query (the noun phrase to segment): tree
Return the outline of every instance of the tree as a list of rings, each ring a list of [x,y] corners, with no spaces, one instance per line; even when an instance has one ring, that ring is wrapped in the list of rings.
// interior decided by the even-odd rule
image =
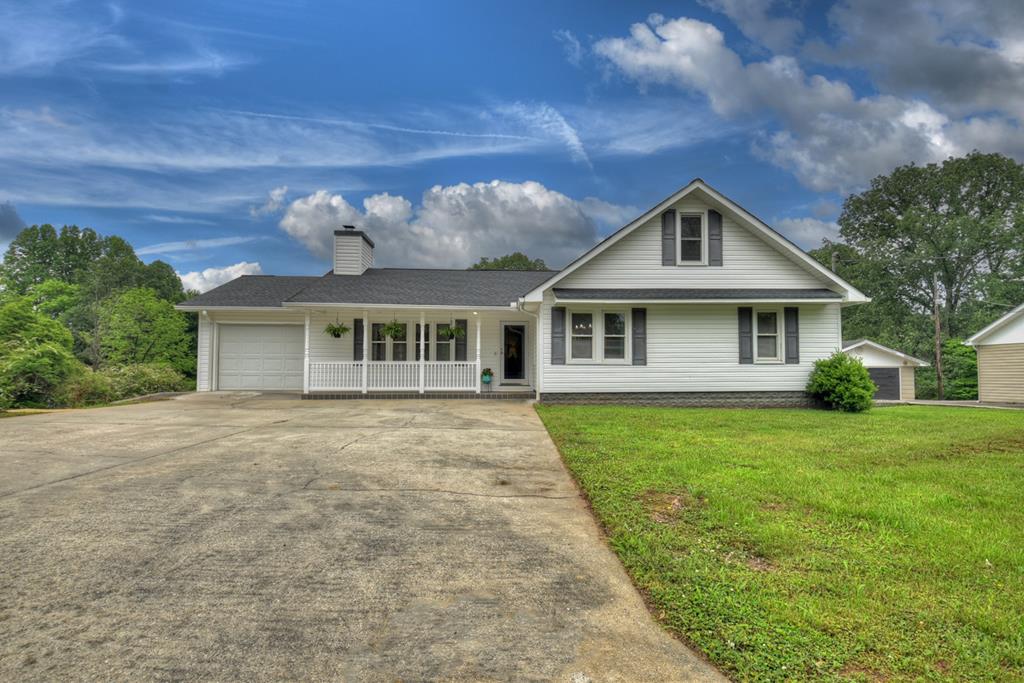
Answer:
[[[985,306],[978,306],[988,292],[1022,293],[1021,288],[1005,287],[1024,272],[1024,167],[1003,155],[974,153],[962,158],[951,158],[940,164],[903,166],[873,180],[870,189],[846,200],[839,222],[843,245],[827,244],[813,254],[827,266],[836,252],[838,273],[873,297],[873,303],[843,318],[845,336],[870,336],[915,354],[932,358],[941,367],[943,338],[964,336],[977,329],[978,321],[992,315]],[[930,322],[936,330],[926,330]]]
[[[531,259],[526,255],[520,252],[514,252],[514,253],[492,259],[487,257],[483,257],[469,269],[476,270],[503,270],[526,271],[543,271],[548,269],[545,263],[542,259]]]
[[[141,287],[127,290],[104,301],[99,307],[98,323],[100,356],[103,364],[119,365],[151,363],[163,363],[187,374],[194,372],[194,357],[188,329],[188,321],[185,315],[175,310],[172,303],[159,298],[154,290]]]
[[[14,405],[53,405],[60,389],[67,380],[82,371],[81,363],[75,359],[71,351],[72,339],[70,333],[58,322],[36,310],[28,297],[11,298],[0,306],[0,407]]]
[[[91,229],[80,229],[76,226],[64,226],[59,232],[50,224],[31,226],[22,230],[9,245],[0,269],[0,278],[5,288],[18,294],[24,294],[31,287],[51,278],[76,284],[88,272],[102,252],[103,240]]]

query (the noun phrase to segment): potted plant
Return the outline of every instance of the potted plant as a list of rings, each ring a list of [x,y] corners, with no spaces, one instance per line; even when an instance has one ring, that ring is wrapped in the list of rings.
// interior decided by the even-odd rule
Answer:
[[[329,335],[337,339],[348,333],[350,329],[347,325],[336,320],[335,323],[328,323],[324,329],[324,333]]]
[[[392,320],[392,321],[381,326],[380,332],[382,336],[395,340],[405,335],[406,331],[405,324],[401,323],[396,320]]]
[[[447,341],[457,338],[461,338],[465,336],[465,330],[461,327],[449,325],[437,328],[439,337]]]
[[[483,384],[491,384],[493,376],[493,372],[491,368],[483,368],[481,375],[481,380]]]

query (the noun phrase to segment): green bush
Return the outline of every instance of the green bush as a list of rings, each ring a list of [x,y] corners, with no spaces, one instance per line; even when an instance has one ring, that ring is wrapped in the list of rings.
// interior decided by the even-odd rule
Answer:
[[[109,377],[102,373],[86,368],[85,370],[65,383],[58,393],[58,399],[61,405],[73,407],[79,407],[107,403],[117,399],[113,385]]]
[[[16,346],[0,356],[0,405],[24,407],[53,407],[61,404],[58,394],[67,381],[82,372],[82,365],[67,348],[57,343],[47,342],[35,346],[25,347]]]
[[[186,391],[190,389],[191,382],[179,371],[166,365],[156,364],[132,364],[104,369],[99,373],[110,381],[115,399],[116,400],[162,392]]]
[[[873,395],[877,388],[861,361],[838,350],[829,358],[816,361],[806,388],[807,392],[833,409],[848,412],[861,412],[871,407]]]

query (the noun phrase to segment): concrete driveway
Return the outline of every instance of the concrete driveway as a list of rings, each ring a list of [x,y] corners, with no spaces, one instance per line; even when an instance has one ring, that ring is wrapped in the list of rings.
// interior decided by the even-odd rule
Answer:
[[[0,680],[260,679],[382,681],[473,680],[639,681],[717,679],[715,671],[657,626],[603,541],[531,405],[499,401],[299,401],[295,397],[228,393],[190,396],[156,403],[0,419]]]

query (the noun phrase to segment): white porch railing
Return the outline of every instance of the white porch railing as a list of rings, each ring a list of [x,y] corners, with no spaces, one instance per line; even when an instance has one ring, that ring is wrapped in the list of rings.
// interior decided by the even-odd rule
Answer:
[[[480,367],[479,362],[415,362],[372,362],[367,362],[365,391],[418,391],[423,390],[476,391]],[[363,362],[319,362],[309,361],[309,391],[363,391]],[[423,370],[423,386],[420,385],[420,368],[422,364]]]

